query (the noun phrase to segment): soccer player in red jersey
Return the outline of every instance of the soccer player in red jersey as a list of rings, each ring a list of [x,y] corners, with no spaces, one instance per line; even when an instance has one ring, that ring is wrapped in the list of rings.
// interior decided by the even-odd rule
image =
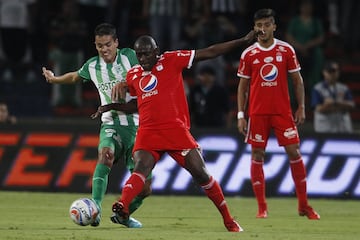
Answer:
[[[254,30],[259,33],[257,37],[257,42],[250,46],[242,53],[237,74],[240,78],[237,95],[238,105],[238,130],[246,136],[244,140],[252,146],[251,163],[251,181],[258,204],[258,218],[267,218],[268,212],[265,195],[265,182],[263,169],[265,150],[271,129],[273,129],[278,141],[279,145],[284,147],[289,159],[292,176],[295,184],[296,193],[298,200],[298,209],[299,215],[317,220],[321,218],[308,203],[306,185],[306,171],[299,148],[300,141],[296,125],[303,123],[305,119],[304,90],[303,80],[300,71],[300,66],[293,47],[284,41],[274,38],[274,31],[276,30],[275,13],[272,9],[261,9],[254,14]],[[289,74],[294,86],[298,107],[293,116],[291,110],[287,75]],[[248,100],[248,122],[246,121],[244,111]]]
[[[172,51],[159,55],[159,49],[154,39],[149,36],[142,36],[137,39],[134,45],[134,49],[140,65],[135,66],[128,72],[126,80],[130,95],[137,97],[137,105],[140,117],[138,130],[133,151],[135,169],[123,188],[121,198],[113,206],[113,211],[126,220],[129,215],[129,205],[133,198],[141,192],[146,178],[162,155],[166,152],[180,165],[189,172],[213,202],[223,217],[224,224],[228,231],[239,232],[243,230],[233,218],[230,213],[221,188],[217,181],[211,176],[207,170],[197,142],[190,133],[190,120],[187,102],[183,85],[182,70],[191,67],[194,62],[215,57],[254,40],[255,33],[252,31],[244,37],[233,41],[216,44],[204,49]],[[131,103],[122,104],[114,103],[99,107],[97,114],[111,109],[125,111],[131,111]]]

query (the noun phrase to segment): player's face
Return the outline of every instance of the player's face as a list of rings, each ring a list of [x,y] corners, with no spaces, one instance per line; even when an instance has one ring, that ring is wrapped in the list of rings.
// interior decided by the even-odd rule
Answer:
[[[333,64],[331,68],[323,71],[324,78],[328,83],[333,84],[336,82],[340,75],[340,69],[339,65],[335,64]]]
[[[105,35],[101,36],[95,36],[95,45],[97,50],[100,57],[103,58],[106,63],[111,63],[115,61],[117,50],[118,44],[118,40],[113,38],[111,35]]]
[[[258,41],[261,43],[267,43],[273,40],[274,32],[276,29],[276,24],[274,23],[274,19],[271,17],[267,18],[260,19],[255,21],[254,28],[255,32],[258,32]]]
[[[156,47],[155,49],[150,45],[144,45],[140,46],[135,46],[134,49],[136,53],[137,58],[139,62],[139,63],[145,71],[150,71],[157,62],[158,58],[157,57],[158,51]]]

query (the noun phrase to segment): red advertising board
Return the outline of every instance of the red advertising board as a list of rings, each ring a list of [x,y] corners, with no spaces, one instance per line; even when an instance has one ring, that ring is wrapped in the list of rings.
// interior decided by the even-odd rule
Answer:
[[[92,173],[97,161],[98,129],[98,122],[74,122],[62,124],[51,122],[42,122],[20,123],[16,125],[0,125],[0,189],[7,190],[31,190],[42,191],[91,192]],[[308,174],[308,192],[310,196],[317,197],[346,198],[360,198],[360,143],[358,135],[316,135],[311,133],[302,135],[301,150]],[[206,129],[192,132],[202,147],[208,169],[221,184],[226,195],[253,196],[249,179],[250,159],[251,148],[243,142],[243,138],[234,131]],[[267,184],[267,195],[272,196],[294,196],[294,189],[286,155],[281,147],[277,145],[276,139],[271,138],[268,143],[266,159],[264,168]],[[190,175],[178,166],[169,156],[165,155],[158,163],[153,172],[153,189],[155,194],[201,194],[200,190],[193,182]],[[108,192],[120,192],[121,187],[129,175],[123,163],[119,162],[111,171]]]

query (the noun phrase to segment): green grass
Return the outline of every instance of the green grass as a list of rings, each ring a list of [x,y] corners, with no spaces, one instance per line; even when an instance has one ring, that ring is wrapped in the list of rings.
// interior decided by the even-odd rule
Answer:
[[[90,197],[85,194],[10,192],[0,192],[0,239],[87,239],[164,240],[229,240],[233,239],[250,240],[310,240],[314,239],[335,240],[352,240],[359,239],[360,227],[360,208],[359,201],[341,200],[312,199],[311,203],[321,215],[321,221],[310,221],[303,217],[298,217],[296,209],[296,198],[268,198],[269,212],[269,219],[255,219],[256,205],[254,198],[234,198],[228,197],[227,201],[233,214],[246,231],[242,233],[231,233],[227,232],[217,211],[210,201],[205,197],[153,196],[145,200],[143,206],[133,216],[141,221],[145,227],[141,229],[128,229],[122,226],[111,223],[109,219],[110,213],[110,207],[116,196],[107,194],[103,206],[104,210],[102,223],[99,227],[95,228],[89,226],[83,227],[75,225],[68,216],[68,209],[72,201],[80,197]]]

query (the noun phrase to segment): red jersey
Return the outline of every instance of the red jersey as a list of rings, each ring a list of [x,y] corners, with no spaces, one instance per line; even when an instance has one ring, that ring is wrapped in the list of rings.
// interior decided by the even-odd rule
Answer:
[[[185,67],[190,68],[195,54],[195,50],[181,50],[177,51],[165,52],[154,66],[150,72],[145,71],[139,64],[128,71],[126,79],[130,94],[137,97],[139,116],[139,129],[149,129],[153,130],[160,129],[172,129],[176,128],[189,129],[190,125],[189,111],[183,84],[182,71]]]
[[[274,38],[274,43],[268,48],[261,47],[259,43],[255,43],[242,52],[237,74],[240,77],[250,79],[249,110],[249,115],[288,114],[292,112],[291,110],[288,86],[288,73],[295,72],[300,70],[300,66],[293,48],[290,44]]]

